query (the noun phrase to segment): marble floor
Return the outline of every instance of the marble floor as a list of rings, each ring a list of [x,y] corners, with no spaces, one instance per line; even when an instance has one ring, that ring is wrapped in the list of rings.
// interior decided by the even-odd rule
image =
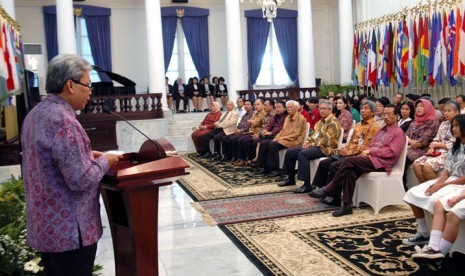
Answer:
[[[212,227],[203,222],[201,215],[191,207],[192,200],[177,183],[160,189],[159,210],[159,275],[163,276],[204,275],[230,275],[245,276],[262,274],[224,234],[218,227]],[[115,274],[111,236],[105,209],[102,202],[102,218],[104,226],[104,234],[98,245],[96,263],[103,265],[103,276],[110,276]],[[12,175],[17,176],[21,173],[19,166],[0,167],[0,182],[8,178]]]

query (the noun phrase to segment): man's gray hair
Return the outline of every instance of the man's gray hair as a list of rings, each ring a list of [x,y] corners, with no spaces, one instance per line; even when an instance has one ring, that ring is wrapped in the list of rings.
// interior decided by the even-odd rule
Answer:
[[[290,105],[294,105],[294,107],[298,107],[301,105],[296,101],[292,100],[288,100],[287,102],[286,100],[286,107],[288,107]]]
[[[49,62],[47,71],[46,82],[46,88],[45,88],[48,93],[62,93],[65,82],[69,80],[79,81],[84,75],[85,71],[89,71],[92,70],[92,65],[86,60],[80,56],[73,54],[61,54],[56,56]]]
[[[372,101],[370,100],[369,100],[365,101],[365,102],[361,104],[361,107],[365,105],[368,105],[371,111],[375,113],[376,111],[376,104]]]
[[[319,104],[320,107],[322,103],[323,104],[329,105],[327,106],[331,109],[329,110],[333,110],[333,105],[330,101],[326,99],[322,99]]]

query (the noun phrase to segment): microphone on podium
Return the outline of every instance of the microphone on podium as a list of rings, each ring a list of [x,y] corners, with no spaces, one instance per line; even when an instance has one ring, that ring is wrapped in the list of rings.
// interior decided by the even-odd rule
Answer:
[[[106,105],[102,105],[102,110],[104,113],[111,114],[123,120],[124,121],[136,130],[146,138],[153,144],[154,144],[157,149],[157,159],[161,159],[161,149],[158,143],[154,141],[150,138],[144,133],[135,126],[125,118],[118,114],[110,110]]]

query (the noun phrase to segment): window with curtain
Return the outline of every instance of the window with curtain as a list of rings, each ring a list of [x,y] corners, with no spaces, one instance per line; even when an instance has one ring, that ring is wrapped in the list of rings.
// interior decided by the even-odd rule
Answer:
[[[183,79],[183,83],[187,84],[188,78],[195,77],[199,78],[198,73],[195,66],[191,56],[183,30],[180,22],[178,19],[177,27],[177,31],[175,35],[174,45],[170,63],[167,70],[166,75],[170,80],[170,83],[173,83],[180,75]]]
[[[265,86],[269,87],[278,86],[285,86],[289,84],[290,80],[284,66],[283,60],[280,53],[273,24],[271,24],[268,37],[267,44],[263,58],[262,65],[255,86]]]
[[[76,38],[77,50],[77,54],[81,56],[92,64],[95,64],[91,51],[85,18],[81,17],[75,17]],[[97,72],[95,71],[90,71],[90,77],[92,82],[100,82],[101,80]]]

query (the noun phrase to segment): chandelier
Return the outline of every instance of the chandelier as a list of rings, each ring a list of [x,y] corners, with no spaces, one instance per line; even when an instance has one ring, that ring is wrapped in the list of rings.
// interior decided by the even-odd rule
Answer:
[[[260,5],[262,9],[263,14],[263,18],[266,18],[268,22],[272,22],[275,17],[276,19],[277,13],[277,7],[282,5],[281,4],[286,1],[284,0],[257,0],[257,5]],[[240,1],[243,2],[243,0]]]

